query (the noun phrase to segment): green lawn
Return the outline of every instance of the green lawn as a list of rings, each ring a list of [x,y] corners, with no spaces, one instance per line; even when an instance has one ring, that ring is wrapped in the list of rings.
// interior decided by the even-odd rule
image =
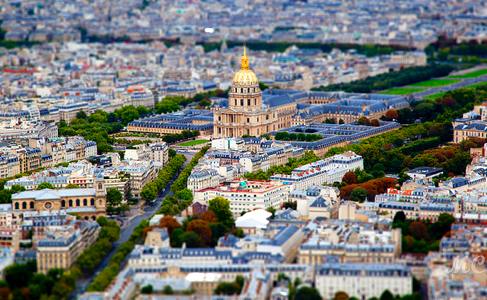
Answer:
[[[382,91],[378,92],[384,94],[397,95],[405,95],[413,93],[420,92],[424,90],[424,88],[420,87],[394,87],[396,88],[392,88]]]
[[[201,139],[199,140],[193,140],[184,142],[179,144],[179,146],[190,147],[190,146],[194,146],[207,143],[208,141],[209,140]]]
[[[433,79],[425,81],[424,81],[409,85],[412,87],[437,87],[444,86],[456,83],[460,81],[461,80],[453,79]]]
[[[482,69],[478,70],[460,75],[454,75],[447,77],[450,78],[460,78],[458,79],[467,78],[474,78],[479,77],[485,75],[487,75],[487,69]]]
[[[471,88],[483,86],[487,85],[487,82],[479,82],[466,86],[469,87],[473,87]]]
[[[425,100],[429,100],[433,101],[436,100],[436,99],[441,97],[447,93],[445,92],[441,92],[437,93],[427,96],[424,97]]]

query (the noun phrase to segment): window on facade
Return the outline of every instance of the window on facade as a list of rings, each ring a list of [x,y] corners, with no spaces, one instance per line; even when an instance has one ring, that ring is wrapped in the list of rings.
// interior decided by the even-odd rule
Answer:
[[[90,201],[90,205],[95,205],[95,201],[94,198],[91,198]]]
[[[32,200],[29,204],[29,208],[32,209],[34,209],[34,203]]]
[[[83,199],[83,206],[87,206],[87,199]]]
[[[80,200],[78,199],[76,199],[76,206],[80,206]]]
[[[240,105],[243,106],[244,104],[244,100],[242,99],[240,99]]]
[[[65,200],[61,200],[61,207],[65,207],[66,205],[66,201]]]
[[[19,209],[19,204],[17,201],[15,204],[15,209]]]
[[[247,99],[247,105],[250,106],[251,104],[251,99]]]
[[[22,209],[26,209],[27,207],[27,203],[26,202],[22,202]]]
[[[70,208],[71,207],[73,206],[73,201],[71,200],[70,199],[68,203]]]

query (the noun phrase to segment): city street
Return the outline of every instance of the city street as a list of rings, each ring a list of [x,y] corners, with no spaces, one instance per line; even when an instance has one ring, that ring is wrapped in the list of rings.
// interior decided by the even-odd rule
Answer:
[[[157,212],[161,205],[164,198],[172,193],[169,188],[174,180],[179,175],[179,171],[166,188],[151,205],[145,206],[142,210],[138,210],[141,214],[134,216],[120,218],[122,221],[122,225],[120,233],[120,238],[114,243],[112,249],[107,256],[105,256],[103,260],[90,277],[82,279],[78,281],[76,290],[73,292],[72,299],[76,299],[79,294],[83,293],[91,282],[101,270],[107,266],[111,258],[116,252],[120,245],[127,241],[135,228],[144,220],[149,218]],[[186,158],[183,168],[190,162],[195,153],[184,152],[179,154],[183,154]]]

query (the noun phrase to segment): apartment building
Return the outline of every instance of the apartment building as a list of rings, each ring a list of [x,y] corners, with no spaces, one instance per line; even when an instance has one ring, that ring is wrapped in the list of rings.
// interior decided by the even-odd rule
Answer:
[[[376,230],[373,223],[350,222],[339,220],[328,220],[326,221],[315,221],[311,233],[300,247],[298,255],[298,262],[304,264],[320,265],[326,262],[326,256],[335,256],[340,262],[367,263],[391,263],[395,261],[401,253],[401,233],[400,229],[392,229]]]
[[[74,221],[71,224],[62,226],[53,226],[48,228],[44,233],[44,237],[36,242],[36,251],[37,271],[44,274],[53,269],[69,269],[83,251],[85,249],[95,242],[99,233],[100,227],[96,222]]]
[[[235,180],[230,182],[225,182],[216,187],[212,187],[194,191],[194,201],[207,205],[208,201],[216,197],[222,197],[228,199],[230,203],[230,209],[235,216],[240,216],[241,213],[257,209],[266,209],[270,207],[277,209],[285,202],[288,200],[289,191],[287,186],[279,182],[271,181],[245,181]]]
[[[299,167],[292,171],[291,175],[278,174],[271,176],[270,180],[278,181],[291,187],[291,189],[300,189],[304,190],[312,186],[319,186],[325,184],[332,184],[335,182],[341,182],[343,177],[348,171],[352,171],[358,169],[363,169],[363,158],[353,152],[349,151],[344,153]]]
[[[351,297],[355,297],[359,299],[369,299],[375,297],[379,298],[384,291],[388,290],[394,295],[402,295],[411,294],[413,290],[412,286],[413,278],[411,271],[406,265],[400,264],[379,264],[357,263],[353,264],[349,263],[326,263],[317,267],[316,278],[316,288],[325,299],[334,299],[336,292],[344,292]]]

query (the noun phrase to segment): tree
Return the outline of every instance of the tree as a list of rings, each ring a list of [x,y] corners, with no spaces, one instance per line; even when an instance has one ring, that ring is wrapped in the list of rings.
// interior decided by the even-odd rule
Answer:
[[[187,248],[195,248],[202,247],[205,245],[204,244],[202,240],[198,234],[192,231],[189,231],[182,234],[181,233],[180,239],[181,243],[185,243]]]
[[[271,219],[274,219],[275,214],[276,210],[274,207],[271,206],[269,207],[265,210],[271,213]]]
[[[359,118],[357,122],[357,124],[362,125],[370,125],[370,122],[368,118],[364,116],[363,116]]]
[[[18,193],[26,190],[25,187],[24,187],[20,185],[13,185],[10,189],[11,192],[14,193]]]
[[[196,233],[203,242],[205,246],[209,247],[211,246],[212,238],[212,232],[208,222],[199,219],[195,219],[190,222],[187,226],[187,231]]]
[[[54,187],[51,183],[45,182],[40,183],[37,187],[37,190],[48,189],[54,189]]]
[[[8,190],[2,189],[4,190],[0,190],[0,203],[5,204],[11,203],[12,192]]]
[[[34,260],[33,262],[29,262],[25,264],[14,264],[9,266],[5,268],[4,272],[4,276],[5,280],[8,284],[9,287],[14,288],[19,288],[24,287],[26,283],[30,281],[33,275],[36,271],[36,264]]]
[[[370,121],[370,125],[376,127],[380,126],[380,124],[379,120],[375,119],[373,119]]]
[[[120,207],[122,203],[123,197],[122,193],[117,189],[115,188],[109,188],[107,191],[106,197],[107,203],[107,210],[109,213],[113,213],[117,211]]]
[[[397,120],[399,118],[399,114],[398,114],[397,110],[393,109],[388,109],[390,110],[386,111],[385,116],[387,120]]]
[[[406,221],[406,216],[404,212],[402,211],[397,211],[393,219],[393,223],[403,222]]]
[[[411,222],[408,229],[411,234],[415,239],[420,240],[422,239],[427,240],[429,237],[428,233],[428,229],[426,225],[423,222],[419,221],[415,221]]]
[[[168,295],[172,295],[174,292],[171,286],[170,285],[166,285],[163,289],[163,294]]]
[[[217,197],[209,201],[208,211],[209,210],[210,210],[214,212],[219,222],[223,224],[228,228],[230,228],[234,227],[234,220],[233,215],[230,209],[230,204],[228,200],[222,197]]]
[[[76,113],[76,118],[79,119],[85,119],[87,118],[87,114],[83,111],[80,111]]]
[[[367,191],[366,189],[360,187],[354,188],[350,194],[350,200],[358,202],[364,202],[367,197],[368,192]]]
[[[160,219],[159,224],[159,226],[163,228],[167,228],[168,232],[169,235],[171,236],[174,230],[181,227],[181,225],[173,216],[169,215],[165,215],[164,217]]]
[[[223,282],[219,283],[214,292],[217,295],[226,295],[230,296],[231,295],[236,295],[240,294],[243,287],[244,283],[245,280],[243,276],[239,275],[238,275],[235,280],[234,282]]]
[[[209,223],[213,223],[217,222],[217,220],[216,216],[213,211],[208,211],[204,212],[199,215],[198,216],[199,219],[206,221]]]
[[[153,292],[153,286],[149,284],[150,285],[146,285],[142,287],[141,292],[143,294],[152,294]]]
[[[147,202],[154,200],[157,196],[158,192],[157,190],[157,186],[153,183],[155,182],[149,182],[151,183],[147,183],[142,189],[140,194],[143,200]]]
[[[296,290],[295,300],[321,300],[322,298],[320,294],[317,289],[310,287],[304,286]]]
[[[386,290],[381,294],[380,299],[381,300],[393,300],[395,299],[393,294],[388,290]]]
[[[335,293],[335,295],[333,299],[336,300],[349,300],[349,295],[346,293],[342,291],[338,291],[340,292]]]
[[[349,172],[345,173],[342,179],[342,181],[346,183],[347,184],[354,184],[358,183],[357,181],[357,177],[353,171],[347,171]]]
[[[68,189],[80,188],[80,187],[79,185],[70,183],[71,184],[66,185],[65,188]]]

